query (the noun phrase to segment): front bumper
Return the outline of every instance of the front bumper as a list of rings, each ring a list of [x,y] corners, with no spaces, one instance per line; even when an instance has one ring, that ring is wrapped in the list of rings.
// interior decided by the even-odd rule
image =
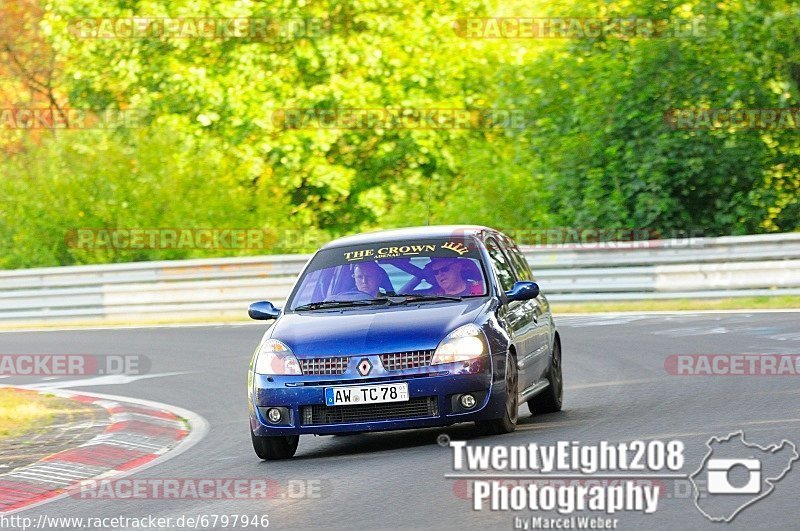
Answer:
[[[250,373],[250,422],[253,433],[259,436],[269,436],[303,434],[334,434],[444,426],[462,422],[500,418],[505,412],[505,390],[502,377],[495,385],[489,357],[469,364],[446,364],[405,371],[380,372],[368,378],[350,374],[331,376],[267,376]],[[355,406],[337,406],[329,407],[325,406],[324,389],[328,387],[377,384],[408,382],[409,402]],[[280,407],[289,412],[288,418],[284,418],[278,426],[268,422],[263,413],[270,407]],[[478,404],[466,411],[459,407],[453,396],[470,393],[478,397]],[[342,415],[338,408],[350,408],[351,414]],[[380,418],[382,409],[395,418]],[[365,414],[367,407],[371,407],[369,414]]]

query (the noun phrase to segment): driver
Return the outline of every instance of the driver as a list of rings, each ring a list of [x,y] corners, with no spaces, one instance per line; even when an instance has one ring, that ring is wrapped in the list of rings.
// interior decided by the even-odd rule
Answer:
[[[379,294],[379,290],[381,279],[383,275],[383,270],[380,266],[373,262],[362,262],[355,266],[353,277],[354,277],[357,290],[374,298]]]
[[[456,258],[433,258],[430,263],[429,266],[435,281],[434,287],[438,287],[438,293],[450,296],[463,296],[471,294],[471,286],[463,278],[461,274],[462,270],[462,262]]]

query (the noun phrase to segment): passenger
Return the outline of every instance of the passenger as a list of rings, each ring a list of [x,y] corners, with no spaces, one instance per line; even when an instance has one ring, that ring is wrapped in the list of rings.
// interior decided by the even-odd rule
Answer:
[[[374,298],[378,296],[381,280],[385,274],[382,268],[373,262],[363,262],[356,265],[354,271],[354,277],[357,290]]]
[[[434,293],[451,296],[465,296],[473,294],[472,286],[462,278],[462,263],[459,259],[447,258],[433,258],[430,263],[429,266],[435,280],[434,288],[438,288]]]

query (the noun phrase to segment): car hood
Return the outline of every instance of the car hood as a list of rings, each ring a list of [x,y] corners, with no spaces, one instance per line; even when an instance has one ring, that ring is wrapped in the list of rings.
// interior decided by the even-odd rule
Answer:
[[[456,302],[429,302],[391,307],[374,307],[329,311],[314,311],[283,314],[268,333],[269,337],[282,341],[299,357],[321,356],[362,355],[419,350],[433,350],[446,335],[459,326],[474,322],[486,309],[490,303],[488,299],[482,297]]]

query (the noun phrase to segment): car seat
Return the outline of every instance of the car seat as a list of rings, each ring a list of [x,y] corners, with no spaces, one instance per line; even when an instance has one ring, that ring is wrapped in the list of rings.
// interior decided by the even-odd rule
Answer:
[[[473,287],[473,294],[486,293],[483,276],[478,265],[470,259],[461,259],[462,263],[461,270],[461,275],[463,280]]]
[[[385,293],[394,292],[394,288],[389,277],[388,273],[382,268],[380,268],[381,273],[380,274],[381,278],[379,284],[379,288],[383,289]]]

